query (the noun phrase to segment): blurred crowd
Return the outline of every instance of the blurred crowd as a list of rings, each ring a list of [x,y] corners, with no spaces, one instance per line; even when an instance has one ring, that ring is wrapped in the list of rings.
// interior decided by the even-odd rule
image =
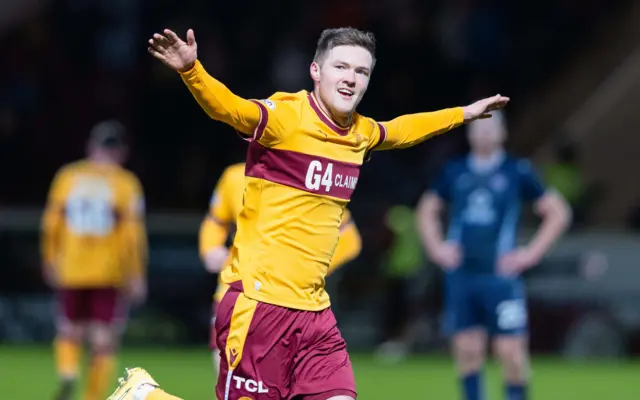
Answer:
[[[546,78],[591,32],[591,27],[617,3],[603,0],[512,2],[501,0],[387,0],[370,3],[362,0],[335,0],[311,3],[286,0],[275,2],[248,1],[242,2],[155,0],[119,0],[115,1],[63,0],[6,3],[17,10],[0,20],[0,44],[3,49],[3,61],[0,65],[0,165],[5,173],[1,174],[0,204],[41,206],[54,171],[63,163],[82,157],[89,128],[100,119],[117,117],[129,128],[132,153],[129,165],[143,181],[150,209],[205,209],[211,188],[225,164],[242,159],[246,145],[227,127],[207,119],[176,75],[156,62],[146,53],[146,40],[154,32],[167,26],[184,35],[187,28],[195,29],[200,56],[207,69],[241,96],[263,98],[277,90],[294,91],[311,88],[307,73],[317,37],[323,28],[350,25],[376,32],[379,59],[369,92],[359,110],[383,121],[399,114],[458,105],[499,90],[517,100]],[[427,178],[444,158],[465,149],[464,136],[460,130],[412,150],[377,155],[365,171],[355,200],[376,198],[377,203],[411,203],[420,193]],[[517,113],[518,101],[514,101],[508,112]],[[378,191],[380,183],[393,190]]]
[[[172,210],[205,212],[213,186],[226,165],[242,160],[247,146],[228,126],[210,120],[192,98],[178,76],[146,54],[147,38],[166,27],[183,36],[188,28],[194,28],[200,57],[206,69],[241,97],[266,98],[275,91],[311,90],[308,69],[319,33],[326,27],[354,26],[375,32],[378,42],[378,60],[369,91],[358,111],[382,121],[401,114],[460,105],[497,92],[512,97],[506,116],[517,114],[525,99],[589,41],[598,22],[627,0],[382,0],[266,1],[164,0],[9,0],[0,7],[0,44],[3,50],[0,68],[0,206],[42,206],[55,171],[63,164],[83,157],[90,128],[101,119],[116,118],[127,127],[131,153],[128,165],[141,179],[150,211]],[[349,296],[346,306],[355,308],[371,294],[385,293],[384,340],[411,341],[424,306],[438,308],[439,288],[432,269],[425,268],[424,254],[416,230],[413,209],[433,174],[446,159],[467,150],[463,128],[403,151],[376,153],[361,174],[350,208],[362,233],[364,249],[356,265],[343,271],[339,284]],[[539,169],[547,183],[560,191],[572,205],[576,228],[581,226],[598,194],[596,189],[582,179],[577,163],[579,157],[571,143],[559,143],[553,160]],[[6,241],[5,258],[19,266],[24,260],[11,261],[13,243]],[[629,221],[640,230],[640,206]],[[397,314],[398,304],[406,304],[406,314]],[[22,279],[23,270],[16,269],[15,282]]]

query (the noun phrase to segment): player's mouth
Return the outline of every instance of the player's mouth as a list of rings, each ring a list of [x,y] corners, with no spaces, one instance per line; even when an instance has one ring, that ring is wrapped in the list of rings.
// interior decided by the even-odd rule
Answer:
[[[344,88],[342,88],[337,90],[343,99],[348,100],[352,99],[355,93],[352,90]]]

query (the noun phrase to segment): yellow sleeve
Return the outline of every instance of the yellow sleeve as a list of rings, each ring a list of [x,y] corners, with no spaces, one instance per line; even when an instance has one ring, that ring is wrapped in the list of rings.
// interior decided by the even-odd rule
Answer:
[[[62,232],[64,221],[64,212],[65,202],[63,190],[64,183],[67,175],[63,168],[55,176],[50,188],[41,224],[41,253],[44,265],[55,266],[59,250],[60,235]]]
[[[332,259],[329,269],[328,274],[333,273],[337,268],[354,259],[360,254],[362,246],[361,237],[356,225],[348,213],[348,211],[345,211],[345,217],[340,228],[340,234],[337,246]]]
[[[139,181],[136,177],[132,177],[129,187],[128,203],[123,214],[123,236],[127,259],[124,266],[129,269],[130,277],[137,278],[146,276],[146,270],[148,259],[148,244],[145,220],[145,202],[143,190]]]
[[[213,248],[224,245],[229,231],[229,225],[235,221],[231,204],[231,200],[230,185],[228,185],[228,170],[227,168],[218,182],[213,192],[210,203],[209,212],[202,222],[200,227],[199,236],[199,252],[202,259],[207,252]]]
[[[446,132],[463,124],[464,120],[464,115],[462,107],[457,107],[438,111],[404,115],[387,122],[377,123],[379,134],[378,140],[370,150],[385,150],[410,147],[416,145],[433,136]]]
[[[209,75],[200,62],[196,60],[194,67],[190,70],[181,74],[182,79],[196,100],[210,118],[226,123],[248,138],[259,141],[267,146],[281,142],[288,131],[287,127],[290,117],[289,113],[281,111],[283,107],[275,113],[277,101],[269,100],[248,100],[236,95],[222,83]]]

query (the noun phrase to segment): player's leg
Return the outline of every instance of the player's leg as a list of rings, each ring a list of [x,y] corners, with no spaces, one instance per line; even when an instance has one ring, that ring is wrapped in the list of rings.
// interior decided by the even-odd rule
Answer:
[[[116,362],[116,352],[119,341],[119,331],[116,323],[118,319],[118,290],[114,288],[93,289],[90,301],[91,307],[91,321],[89,325],[88,338],[91,354],[88,377],[83,400],[99,400],[103,399],[114,371]]]
[[[282,335],[290,329],[292,310],[258,302],[248,298],[241,291],[232,288],[227,291],[219,304],[216,314],[216,332],[217,346],[220,350],[220,366],[216,390],[217,399],[230,399],[249,398],[254,400],[271,399],[284,399],[290,383],[290,366],[293,361],[292,351],[295,341]]]
[[[169,394],[160,389],[158,383],[144,370],[140,368],[126,369],[126,376],[119,379],[120,385],[107,400],[182,400],[182,399]]]
[[[214,375],[214,382],[218,382],[217,381],[219,373],[220,363],[220,352],[217,346],[216,340],[215,324],[216,318],[217,302],[214,302],[212,306],[212,315],[210,327],[210,338],[209,347],[212,355],[212,359]]]
[[[501,282],[491,291],[493,299],[491,303],[494,318],[492,323],[493,343],[494,352],[501,365],[506,383],[505,396],[506,400],[526,400],[529,376],[529,361],[527,327],[527,315],[526,302],[524,298],[524,288],[522,282],[510,280]]]
[[[305,400],[347,400],[356,398],[356,388],[353,370],[347,351],[346,343],[339,332],[334,314],[329,308],[319,312],[306,312],[298,318],[297,324],[305,328],[300,338],[299,346],[302,350],[295,354],[293,376],[292,396],[296,399]]]
[[[484,398],[484,394],[482,370],[485,362],[486,352],[487,335],[485,329],[481,327],[476,327],[457,332],[452,338],[452,352],[455,362],[465,400],[479,400]]]
[[[460,272],[448,273],[445,279],[445,301],[444,332],[451,337],[451,349],[459,378],[463,400],[479,400],[484,398],[484,389],[482,371],[486,359],[487,334],[482,322],[482,309],[477,306],[474,296],[474,286],[473,277]]]
[[[523,335],[499,335],[494,340],[494,351],[502,366],[503,373],[506,384],[505,393],[506,400],[526,400],[527,396],[529,376],[529,365],[528,342],[527,338]]]
[[[87,313],[84,310],[84,303],[82,297],[83,292],[81,290],[63,289],[58,292],[58,298],[59,314],[56,321],[56,335],[53,346],[56,369],[60,384],[55,400],[66,400],[71,398],[73,393],[74,387],[79,375],[79,370],[82,353],[82,344],[84,333],[83,319]]]

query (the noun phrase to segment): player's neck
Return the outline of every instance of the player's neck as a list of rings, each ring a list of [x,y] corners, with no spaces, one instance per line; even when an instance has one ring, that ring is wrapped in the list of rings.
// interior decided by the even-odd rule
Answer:
[[[118,164],[115,161],[109,157],[104,156],[97,154],[93,155],[91,155],[86,159],[92,164],[102,166],[114,166]]]
[[[472,157],[478,160],[480,160],[485,161],[502,157],[504,150],[500,149],[492,149],[490,150],[477,150],[473,152],[472,153]]]
[[[314,90],[313,95],[321,110],[331,119],[334,124],[341,128],[347,128],[351,125],[352,119],[352,113],[345,116],[341,116],[331,112],[331,110],[326,105],[320,95],[318,90]]]

